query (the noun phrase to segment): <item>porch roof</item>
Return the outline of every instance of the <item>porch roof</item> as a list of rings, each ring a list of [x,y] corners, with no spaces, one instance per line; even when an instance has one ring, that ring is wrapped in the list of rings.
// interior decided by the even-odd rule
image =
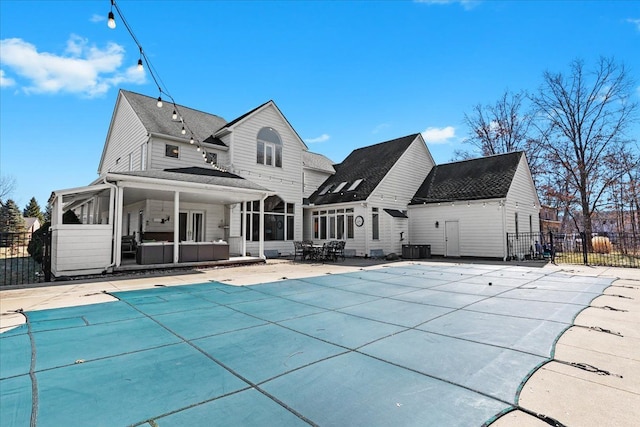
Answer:
[[[146,198],[152,198],[160,200],[172,200],[174,191],[179,191],[185,195],[180,197],[182,201],[195,202],[209,202],[213,201],[226,204],[254,200],[266,195],[270,195],[275,193],[259,185],[233,174],[206,168],[194,167],[187,168],[110,173],[106,175],[108,181],[117,182],[120,187],[126,187],[128,191],[124,193],[125,203]]]
[[[108,175],[115,178],[119,175],[157,179],[164,180],[178,181],[184,183],[196,183],[237,188],[262,191],[270,191],[261,186],[232,173],[219,171],[213,169],[198,167],[185,167],[172,169],[109,173]]]

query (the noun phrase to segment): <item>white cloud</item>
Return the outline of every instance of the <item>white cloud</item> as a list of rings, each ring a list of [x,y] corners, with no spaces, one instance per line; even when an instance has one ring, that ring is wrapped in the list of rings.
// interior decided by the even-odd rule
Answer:
[[[372,134],[376,134],[386,129],[390,128],[391,125],[388,123],[382,123],[378,125],[372,130]]]
[[[319,143],[324,142],[330,139],[330,135],[326,134],[323,134],[318,137],[314,138],[311,138],[305,139],[306,144],[307,143]]]
[[[38,51],[35,45],[18,38],[13,38],[0,40],[0,61],[5,69],[10,68],[16,78],[11,80],[26,80],[21,89],[27,93],[71,93],[89,97],[99,96],[105,93],[112,87],[125,82],[129,82],[141,84],[145,82],[145,73],[137,72],[135,64],[126,69],[121,70],[124,54],[124,48],[118,44],[109,43],[102,49],[89,44],[88,40],[72,34],[67,42],[65,53],[59,54]]]
[[[4,70],[0,70],[0,87],[7,87],[14,86],[16,82],[15,81],[14,79],[9,78],[5,76],[5,74]]]
[[[455,128],[451,126],[449,126],[442,128],[430,127],[421,133],[426,142],[434,144],[443,144],[448,142],[448,140],[455,137]]]
[[[102,22],[106,21],[107,18],[103,15],[98,14],[94,14],[89,18],[90,22]]]
[[[480,3],[480,0],[413,0],[417,3],[422,3],[432,5],[446,5],[459,3],[466,10],[471,10]]]
[[[626,20],[626,21],[635,25],[637,30],[640,31],[640,19],[632,19],[630,18]]]

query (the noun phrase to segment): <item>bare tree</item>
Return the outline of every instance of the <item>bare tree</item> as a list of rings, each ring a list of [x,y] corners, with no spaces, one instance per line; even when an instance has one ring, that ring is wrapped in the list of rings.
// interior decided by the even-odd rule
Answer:
[[[521,91],[516,93],[506,90],[494,105],[488,105],[476,104],[470,114],[465,114],[464,121],[469,129],[469,137],[465,142],[475,147],[474,152],[483,156],[499,154],[517,151],[524,151],[526,155],[535,180],[540,162],[537,141],[529,137],[532,120],[532,115],[524,111],[523,103],[527,98],[525,93]],[[455,157],[464,159],[474,157],[474,153],[463,151],[456,151]]]
[[[3,204],[2,200],[5,200],[12,195],[13,191],[15,190],[16,184],[15,178],[12,176],[0,176],[0,204]]]
[[[540,132],[540,143],[547,155],[550,170],[558,169],[566,173],[568,180],[568,192],[576,195],[581,221],[581,229],[589,235],[592,231],[592,215],[601,202],[605,191],[619,178],[606,166],[605,157],[622,153],[630,141],[624,133],[635,120],[638,106],[629,98],[635,89],[633,81],[624,66],[608,58],[600,58],[592,72],[586,71],[582,60],[574,60],[570,65],[570,73],[566,76],[561,73],[544,72],[544,81],[537,94],[530,98],[537,111],[536,126]]]

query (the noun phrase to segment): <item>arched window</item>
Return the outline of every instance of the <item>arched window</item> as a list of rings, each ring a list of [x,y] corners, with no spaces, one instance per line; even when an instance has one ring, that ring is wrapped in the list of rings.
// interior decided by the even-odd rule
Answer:
[[[282,167],[282,142],[277,132],[272,127],[265,127],[258,132],[257,139],[257,163],[277,167]]]

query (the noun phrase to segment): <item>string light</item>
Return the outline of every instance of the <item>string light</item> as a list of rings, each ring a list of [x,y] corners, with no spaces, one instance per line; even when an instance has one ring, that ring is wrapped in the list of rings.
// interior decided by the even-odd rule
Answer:
[[[114,10],[117,14],[124,27],[132,38],[139,50],[140,54],[137,64],[138,70],[143,71],[146,64],[146,69],[158,88],[159,94],[156,104],[158,108],[162,108],[163,104],[163,94],[171,101],[173,105],[172,120],[176,121],[179,119],[182,124],[181,134],[186,135],[188,130],[190,135],[189,144],[197,144],[197,151],[201,151],[201,141],[195,136],[193,132],[185,121],[180,113],[180,109],[173,98],[166,89],[166,87],[155,71],[140,43],[115,0],[110,0],[111,8],[108,14],[108,19],[107,26],[113,30],[116,26]],[[227,172],[227,170],[215,164],[212,159],[211,164],[217,170]],[[209,163],[207,160],[206,151],[204,151],[203,155],[205,163]]]
[[[137,67],[138,71],[143,71],[144,67],[143,69],[142,54],[142,49],[141,47],[139,48],[140,52],[140,58],[138,60]]]
[[[115,29],[116,27],[115,17],[113,12],[114,0],[111,0],[111,9],[109,13],[108,14],[108,19],[107,24],[110,29]]]
[[[116,27],[115,17],[113,13],[113,12],[110,11],[108,15],[108,22],[107,24],[110,29],[115,29]]]

